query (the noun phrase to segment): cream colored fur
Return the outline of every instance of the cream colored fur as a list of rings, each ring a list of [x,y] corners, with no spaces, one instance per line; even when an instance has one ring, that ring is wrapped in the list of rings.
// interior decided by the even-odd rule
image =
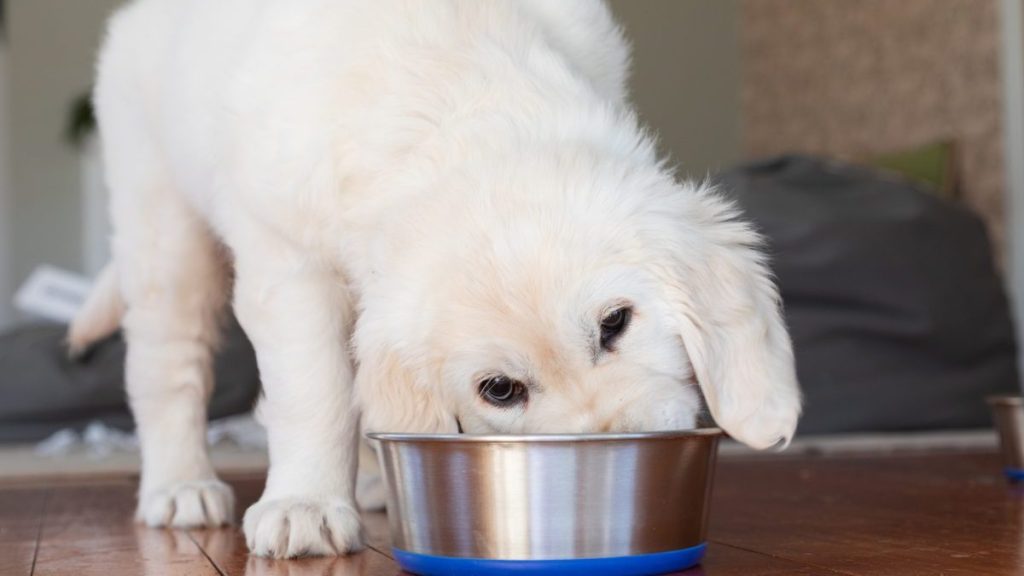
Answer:
[[[89,312],[72,328],[72,345],[82,347],[121,319],[128,340],[127,387],[144,451],[138,518],[151,525],[212,525],[230,521],[233,498],[211,469],[203,441],[219,310],[230,300],[257,351],[264,391],[259,413],[268,430],[271,464],[265,494],[245,515],[244,530],[253,553],[275,557],[346,553],[362,546],[353,492],[359,415],[365,429],[417,432],[568,432],[675,429],[694,426],[701,407],[698,382],[714,418],[733,436],[759,449],[790,440],[801,408],[790,344],[756,234],[710,189],[672,179],[628,105],[625,89],[629,50],[604,4],[595,0],[136,0],[113,16],[99,63],[95,97],[112,200],[114,266]],[[502,373],[529,384],[528,403],[496,409],[477,395],[481,379]],[[634,318],[612,352],[597,345],[598,326],[604,314],[621,305],[633,306]]]

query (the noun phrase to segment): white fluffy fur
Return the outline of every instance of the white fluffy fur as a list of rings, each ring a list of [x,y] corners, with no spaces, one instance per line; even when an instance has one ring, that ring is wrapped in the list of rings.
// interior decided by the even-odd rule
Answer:
[[[129,348],[126,384],[144,448],[139,518],[152,525],[209,525],[230,521],[232,496],[211,469],[202,441],[218,312],[228,299],[234,269],[233,307],[257,350],[265,395],[259,411],[269,431],[271,466],[265,494],[245,515],[244,528],[252,552],[276,557],[346,553],[362,545],[353,490],[359,410],[367,429],[398,431],[522,432],[646,430],[692,427],[699,411],[698,382],[716,421],[735,437],[759,449],[790,439],[801,409],[790,344],[754,232],[714,192],[672,180],[628,106],[625,90],[629,50],[604,4],[597,0],[137,0],[114,15],[99,63],[96,101],[112,201],[116,289]],[[479,400],[479,380],[500,372],[531,384],[526,407],[499,410]],[[596,345],[601,316],[624,302],[635,307],[634,319],[612,353]],[[107,294],[72,330],[72,346],[83,347],[120,308]]]

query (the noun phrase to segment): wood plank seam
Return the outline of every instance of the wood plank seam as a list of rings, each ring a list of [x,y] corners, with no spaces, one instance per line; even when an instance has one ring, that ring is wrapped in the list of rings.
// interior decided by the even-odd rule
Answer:
[[[192,530],[186,530],[185,533],[189,539],[206,559],[217,573],[221,576],[228,576],[228,575],[208,553],[202,545],[195,538]]]
[[[39,519],[36,534],[32,560],[29,575],[34,576],[37,561],[40,547],[42,534],[49,502],[53,491],[51,487],[44,492],[43,501],[40,510]]]
[[[389,559],[393,559],[389,546],[387,549],[382,549],[372,545],[367,544],[367,549],[372,550],[376,552]]]
[[[821,570],[834,574],[845,576],[865,576],[860,574],[838,570],[817,564],[808,562],[806,560],[793,558],[744,547],[718,540],[709,539],[708,542],[713,542],[717,545],[724,546],[750,553],[756,554]]]

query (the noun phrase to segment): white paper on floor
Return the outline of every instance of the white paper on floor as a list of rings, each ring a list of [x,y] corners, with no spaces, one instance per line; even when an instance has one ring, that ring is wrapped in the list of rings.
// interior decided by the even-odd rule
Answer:
[[[97,421],[90,423],[81,433],[73,429],[61,429],[36,445],[34,451],[41,456],[54,457],[80,452],[100,459],[117,452],[133,452],[138,450],[138,442],[135,434],[116,429]],[[267,442],[265,430],[250,413],[211,421],[208,426],[207,441],[210,446],[231,445],[243,448],[266,450]]]

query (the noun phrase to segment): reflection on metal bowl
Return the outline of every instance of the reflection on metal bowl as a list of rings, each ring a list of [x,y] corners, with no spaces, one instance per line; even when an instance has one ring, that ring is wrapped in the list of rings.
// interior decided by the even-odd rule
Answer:
[[[1024,398],[1017,396],[994,396],[987,399],[991,408],[995,425],[999,435],[1005,474],[1009,480],[1019,482],[1024,480]]]
[[[371,434],[388,484],[388,515],[396,558],[408,571],[424,575],[462,573],[493,574],[522,572],[637,575],[662,574],[697,564],[703,554],[710,493],[720,429],[699,429],[690,431],[622,434],[500,436],[396,434]]]

